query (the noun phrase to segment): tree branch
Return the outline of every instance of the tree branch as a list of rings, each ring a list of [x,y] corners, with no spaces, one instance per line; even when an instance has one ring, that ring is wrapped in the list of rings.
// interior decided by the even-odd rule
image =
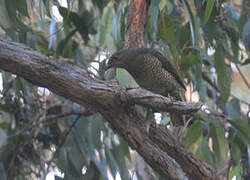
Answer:
[[[0,69],[7,71],[20,76],[36,85],[45,87],[53,92],[94,111],[100,112],[104,118],[109,122],[113,130],[117,132],[127,141],[129,145],[139,153],[151,167],[162,175],[166,179],[207,179],[205,180],[219,179],[215,172],[198,158],[184,148],[166,128],[164,131],[152,127],[149,134],[146,130],[144,120],[135,113],[131,114],[127,107],[131,102],[137,104],[150,107],[154,109],[173,111],[184,113],[189,113],[199,110],[200,104],[187,103],[183,102],[174,102],[169,98],[154,94],[145,90],[139,89],[134,89],[126,90],[117,85],[112,85],[107,82],[95,79],[88,74],[86,70],[56,61],[38,53],[21,44],[11,42],[0,38]]]
[[[162,95],[151,93],[153,92],[147,91],[148,90],[137,88],[139,89],[130,89],[126,91],[125,95],[130,103],[132,103],[152,108],[157,110],[160,111],[177,112],[185,114],[189,114],[195,112],[196,112],[201,108],[202,104],[200,103],[185,102],[181,101],[177,101],[170,97],[160,96]]]
[[[125,44],[124,42],[125,48],[136,48],[143,47],[145,34],[145,28],[147,21],[148,8],[150,3],[150,1],[148,0],[130,0],[128,7],[129,5],[128,11],[125,35]]]

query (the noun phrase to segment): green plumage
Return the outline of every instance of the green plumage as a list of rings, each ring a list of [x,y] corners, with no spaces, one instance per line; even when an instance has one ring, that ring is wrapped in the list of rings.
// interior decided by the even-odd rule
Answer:
[[[157,51],[153,49],[145,48],[139,48],[137,49],[128,49],[117,52],[113,54],[109,60],[108,64],[108,68],[113,67],[117,67],[126,69],[132,76],[138,84],[141,87],[161,95],[166,96],[170,95],[171,96],[178,100],[182,100],[180,91],[180,87],[185,88],[184,84],[174,68],[167,59],[167,58]],[[182,116],[172,113],[171,114],[171,118],[175,126],[182,126],[184,122]]]

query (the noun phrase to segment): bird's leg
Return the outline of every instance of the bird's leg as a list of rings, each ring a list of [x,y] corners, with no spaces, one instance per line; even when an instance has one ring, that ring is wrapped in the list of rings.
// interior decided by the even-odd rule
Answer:
[[[177,139],[180,141],[181,141],[181,139],[185,131],[185,128],[182,126],[177,126],[179,127],[175,127],[175,131]]]
[[[177,139],[180,140],[181,140],[181,139],[187,128],[192,119],[193,118],[189,118],[187,122],[185,122],[184,126],[183,126],[176,127],[180,129],[176,131],[178,131],[177,134]]]
[[[138,119],[137,123],[140,123],[140,126],[145,126],[146,128],[145,124],[147,123],[140,121],[141,119],[142,120],[146,119],[146,115],[147,117],[145,110],[140,106],[133,103],[135,102],[132,102],[129,98],[125,97],[119,97],[122,98],[125,103],[124,105],[125,105],[124,107],[127,111],[129,115],[129,116],[134,117],[137,119]],[[134,88],[126,88],[126,91],[132,89],[136,89]],[[129,128],[131,124],[130,125],[129,123],[127,128]]]

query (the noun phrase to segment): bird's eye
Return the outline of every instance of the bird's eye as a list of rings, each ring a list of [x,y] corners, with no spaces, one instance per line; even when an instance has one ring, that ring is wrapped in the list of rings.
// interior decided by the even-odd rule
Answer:
[[[117,56],[113,56],[112,59],[117,60],[119,58]]]

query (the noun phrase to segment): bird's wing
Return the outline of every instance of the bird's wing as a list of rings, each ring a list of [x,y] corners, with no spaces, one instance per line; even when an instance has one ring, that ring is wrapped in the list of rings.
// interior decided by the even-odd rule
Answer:
[[[173,76],[176,80],[181,86],[182,87],[186,90],[186,88],[182,80],[177,72],[170,62],[169,62],[165,56],[164,56],[159,52],[155,50],[153,50],[152,53],[161,63],[163,68],[173,75]]]

